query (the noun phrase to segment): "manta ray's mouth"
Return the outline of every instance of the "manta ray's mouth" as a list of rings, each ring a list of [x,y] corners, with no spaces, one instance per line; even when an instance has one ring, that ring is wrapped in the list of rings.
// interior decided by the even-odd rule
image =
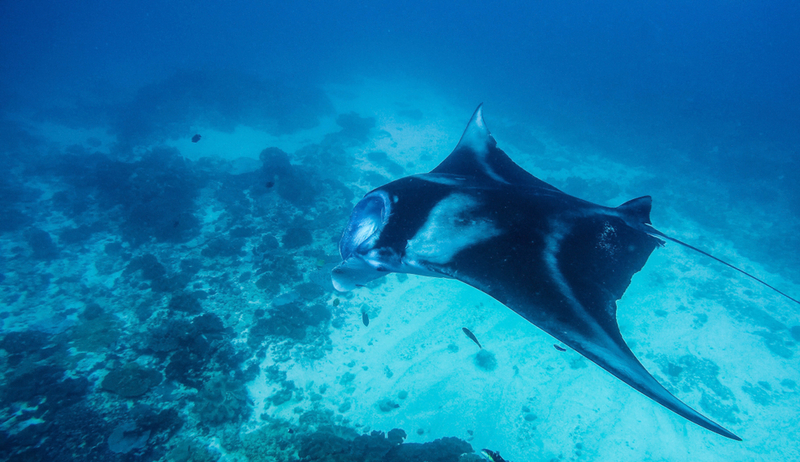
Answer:
[[[377,240],[390,215],[391,203],[387,194],[382,191],[374,191],[363,198],[352,211],[348,225],[345,229],[339,244],[340,256],[345,260],[359,254],[366,254]]]

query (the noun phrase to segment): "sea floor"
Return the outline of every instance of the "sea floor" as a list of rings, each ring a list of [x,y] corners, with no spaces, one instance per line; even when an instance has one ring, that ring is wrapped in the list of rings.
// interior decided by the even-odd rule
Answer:
[[[202,138],[166,137],[120,156],[114,152],[115,133],[19,119],[12,124],[30,136],[7,156],[11,165],[0,184],[6,222],[0,229],[0,364],[4,372],[0,408],[0,456],[14,460],[436,460],[480,460],[466,448],[498,450],[508,461],[739,461],[800,459],[800,371],[797,348],[800,336],[800,313],[794,303],[711,260],[671,243],[655,251],[618,304],[618,321],[624,338],[646,368],[679,399],[743,438],[741,442],[725,439],[666,410],[571,350],[486,295],[456,281],[394,274],[349,293],[335,293],[328,274],[339,261],[337,241],[354,203],[369,190],[398,177],[431,170],[453,149],[476,103],[456,103],[418,82],[359,79],[323,88],[332,108],[310,126],[278,134],[245,124],[223,127],[197,122],[189,128]],[[653,195],[653,226],[736,264],[792,294],[800,293],[795,270],[781,275],[731,238],[754,216],[725,202],[724,194],[699,199],[696,192],[714,188],[692,176],[663,178],[669,173],[607,158],[601,150],[563,144],[560,136],[517,125],[487,103],[483,114],[499,145],[523,168],[566,192],[610,207],[645,194]],[[681,203],[696,201],[725,211],[728,222],[710,228],[696,208],[682,212]],[[482,350],[462,332],[465,327],[476,335]]]

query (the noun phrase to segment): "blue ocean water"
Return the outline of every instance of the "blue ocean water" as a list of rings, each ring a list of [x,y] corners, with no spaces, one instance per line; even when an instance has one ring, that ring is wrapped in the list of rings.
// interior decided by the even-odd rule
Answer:
[[[722,256],[795,297],[799,295],[800,144],[800,6],[791,2],[445,2],[80,2],[37,1],[0,3],[0,366],[0,458],[11,460],[442,460],[480,460],[480,449],[499,451],[506,460],[791,460],[800,458],[799,317],[795,304],[710,260],[670,244],[655,252],[617,306],[621,333],[646,368],[677,397],[743,438],[739,443],[706,431],[641,396],[574,352],[553,349],[554,340],[494,301],[455,282],[400,275],[346,294],[334,292],[329,273],[340,260],[337,243],[353,206],[366,192],[396,178],[432,170],[454,148],[471,113],[480,102],[497,143],[522,167],[567,193],[610,207],[645,194],[654,197],[652,219],[656,228]],[[483,346],[480,352],[462,330],[466,326]]]

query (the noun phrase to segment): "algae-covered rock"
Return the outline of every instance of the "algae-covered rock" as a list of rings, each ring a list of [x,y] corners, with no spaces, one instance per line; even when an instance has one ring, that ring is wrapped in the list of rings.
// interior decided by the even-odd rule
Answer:
[[[162,376],[160,372],[154,370],[142,368],[135,363],[131,363],[119,369],[113,370],[106,375],[101,384],[102,389],[115,393],[124,398],[134,398],[142,395],[161,382]]]

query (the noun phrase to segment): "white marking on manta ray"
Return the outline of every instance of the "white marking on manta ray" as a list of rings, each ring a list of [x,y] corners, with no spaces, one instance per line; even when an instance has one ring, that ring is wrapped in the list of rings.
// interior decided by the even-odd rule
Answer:
[[[487,136],[489,132],[486,126],[481,113],[479,112],[473,124],[469,124],[457,148],[462,146],[467,146],[474,152],[476,161],[481,165],[483,172],[496,181],[506,184],[508,183],[505,179],[498,174],[487,161],[487,156],[489,152],[487,141]]]
[[[497,228],[489,221],[481,217],[474,217],[471,212],[481,204],[474,198],[464,194],[454,193],[439,202],[430,212],[425,223],[412,239],[408,241],[405,251],[407,263],[412,266],[424,266],[424,263],[445,264],[451,261],[455,255],[467,248],[501,234],[501,230]]]
[[[438,174],[428,173],[430,174],[414,175],[414,178],[434,183],[439,184],[450,186],[461,186],[466,179],[462,177],[456,177],[451,175],[443,174]]]
[[[574,293],[558,267],[558,254],[560,250],[560,245],[567,231],[566,226],[562,223],[554,221],[551,225],[551,232],[545,236],[545,247],[543,253],[544,260],[548,268],[553,281],[556,283],[560,291],[575,309],[581,311],[585,311],[576,298]]]
[[[565,278],[558,266],[558,254],[560,251],[561,242],[569,231],[568,226],[562,222],[555,221],[551,223],[551,232],[545,238],[545,247],[543,251],[543,258],[549,270],[550,276],[575,312],[579,314],[581,319],[591,319],[593,318],[587,310],[576,297],[574,292]],[[600,329],[597,325],[590,325],[591,329],[596,335],[596,340],[603,339],[606,343],[600,344],[606,348],[613,347],[614,350],[618,350],[613,341],[604,330]],[[588,350],[594,350],[593,345],[582,342],[578,342]],[[570,334],[560,326],[554,326],[556,331],[560,331],[565,335]],[[620,366],[629,369],[623,360],[614,362]],[[578,339],[571,339],[575,341]]]
[[[598,237],[597,247],[601,249],[607,253],[611,257],[613,257],[619,249],[613,242],[613,240],[616,236],[616,229],[613,225],[606,221],[602,232]]]

